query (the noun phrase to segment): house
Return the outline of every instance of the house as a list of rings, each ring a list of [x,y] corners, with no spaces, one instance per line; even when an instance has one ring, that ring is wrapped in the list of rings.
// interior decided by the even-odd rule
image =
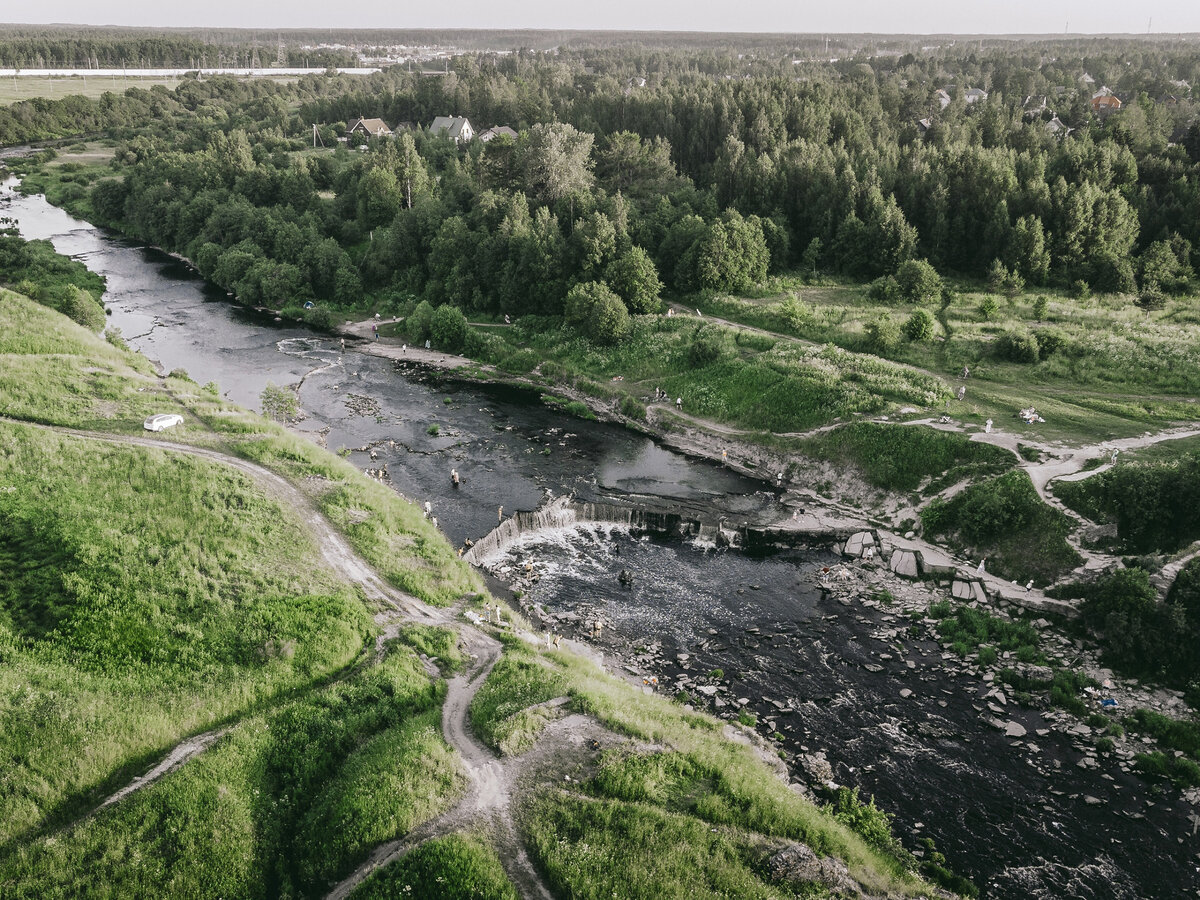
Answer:
[[[943,89],[938,89],[934,95],[935,98],[943,111],[951,102],[951,98],[948,92]]]
[[[1067,126],[1060,120],[1058,116],[1054,116],[1053,118],[1046,122],[1045,127],[1046,131],[1053,136],[1058,137],[1064,137],[1070,134],[1073,129]]]
[[[364,118],[360,117],[347,123],[346,134],[351,135],[358,133],[371,137],[390,136],[394,133],[381,118]]]
[[[1106,89],[1102,92],[1098,92],[1091,98],[1091,106],[1094,113],[1103,119],[1122,108],[1122,101]]]
[[[928,118],[918,119],[916,124],[919,132],[922,136],[926,135],[932,127],[932,121]]]
[[[478,138],[483,142],[486,143],[497,137],[508,137],[515,141],[519,134],[513,129],[507,126],[493,126],[478,134]]]
[[[981,101],[986,101],[988,97],[988,93],[982,89],[970,88],[963,92],[965,101],[969,105]]]
[[[468,119],[464,117],[437,116],[429,127],[430,134],[441,134],[447,136],[456,143],[470,142],[476,134]]]
[[[1091,85],[1095,84],[1095,79],[1089,74],[1085,72],[1079,78],[1080,82],[1086,85]]]
[[[418,126],[414,121],[408,120],[398,122],[393,131],[398,134],[406,131],[411,132],[417,130]]]
[[[1023,105],[1023,109],[1028,113],[1037,114],[1048,107],[1048,99],[1046,95],[1031,95],[1025,98]]]

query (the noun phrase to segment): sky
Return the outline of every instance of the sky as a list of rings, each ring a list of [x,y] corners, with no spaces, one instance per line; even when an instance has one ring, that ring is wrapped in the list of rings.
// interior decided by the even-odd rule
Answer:
[[[162,26],[215,26],[257,28],[501,28],[626,29],[763,32],[982,33],[1147,33],[1200,32],[1200,0],[1150,0],[1141,4],[1122,0],[731,0],[591,0],[456,0],[452,3],[432,3],[407,0],[357,0],[351,3],[333,3],[328,0],[209,0],[187,3],[166,3],[158,0],[28,0],[4,5],[0,21],[18,23],[57,23]]]

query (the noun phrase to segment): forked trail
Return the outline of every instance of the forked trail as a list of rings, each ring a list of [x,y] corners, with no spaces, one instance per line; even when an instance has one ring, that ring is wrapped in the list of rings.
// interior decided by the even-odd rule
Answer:
[[[531,900],[551,900],[552,896],[519,840],[510,811],[511,791],[519,760],[505,765],[476,739],[469,726],[468,711],[472,700],[499,658],[502,645],[492,636],[388,584],[324,517],[309,498],[283,477],[260,465],[220,451],[141,435],[117,435],[28,422],[0,416],[1,421],[106,443],[149,447],[216,461],[250,475],[271,497],[295,510],[314,537],[327,563],[346,581],[359,586],[368,597],[395,611],[392,621],[453,627],[459,634],[471,661],[468,671],[449,679],[443,710],[443,733],[448,744],[458,753],[469,780],[468,791],[451,810],[417,827],[409,835],[376,848],[364,863],[329,893],[330,898],[343,898],[376,869],[400,857],[427,840],[455,832],[474,825],[483,825],[496,846],[507,874],[522,896]],[[213,745],[230,727],[191,736],[178,744],[158,764],[105,799],[85,817],[121,801],[172,772]]]

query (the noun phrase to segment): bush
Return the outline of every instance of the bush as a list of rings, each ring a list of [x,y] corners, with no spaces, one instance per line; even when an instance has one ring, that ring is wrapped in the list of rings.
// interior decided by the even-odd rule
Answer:
[[[1038,323],[1046,319],[1049,309],[1049,302],[1047,297],[1043,295],[1039,295],[1034,302],[1033,307],[1033,314]]]
[[[813,310],[795,294],[791,293],[780,303],[779,315],[784,325],[792,331],[797,331],[813,321]]]
[[[1002,291],[1009,276],[1009,272],[999,259],[994,259],[989,268],[987,274],[987,286],[990,293],[997,294]]]
[[[999,303],[994,296],[987,296],[980,302],[980,313],[984,319],[989,321],[995,318],[999,312]]]
[[[873,352],[881,355],[885,355],[895,350],[899,343],[901,335],[899,326],[888,313],[884,313],[875,320],[866,324],[864,328],[868,345]]]
[[[1166,304],[1167,298],[1166,294],[1162,291],[1156,283],[1151,283],[1144,288],[1141,292],[1138,299],[1138,305],[1143,309],[1149,311],[1161,310]]]
[[[900,302],[901,293],[895,277],[889,275],[876,279],[868,286],[867,295],[870,300],[875,303],[889,305],[896,305]]]
[[[1067,336],[1062,332],[1053,328],[1044,328],[1037,331],[1035,336],[1038,348],[1039,359],[1044,360],[1058,352],[1067,345]]]
[[[621,299],[602,282],[587,282],[573,286],[566,296],[564,310],[566,321],[578,328],[592,340],[600,344],[613,344],[627,336],[632,327],[628,311]]]
[[[913,312],[905,323],[903,328],[905,337],[912,342],[926,342],[934,338],[935,328],[935,321],[932,315],[925,309],[918,309]]]
[[[895,283],[902,298],[911,303],[921,303],[932,302],[940,297],[942,289],[942,281],[935,268],[925,260],[910,259],[901,264],[895,275]]]
[[[860,800],[858,788],[839,787],[833,803],[826,806],[825,811],[859,835],[870,845],[885,852],[893,852],[896,848],[896,841],[892,834],[892,817],[876,806],[872,796],[866,804]]]
[[[954,543],[988,557],[988,569],[1018,582],[1032,577],[1037,584],[1045,584],[1079,564],[1080,557],[1065,539],[1070,529],[1068,517],[1044,504],[1024,471],[1010,471],[1004,475],[974,484],[947,501],[935,499],[920,514],[927,536],[948,535]]]
[[[285,387],[280,387],[269,381],[259,397],[264,415],[278,422],[285,423],[296,418],[299,413],[298,399],[293,391]]]
[[[717,362],[732,355],[731,338],[729,331],[723,327],[712,325],[704,325],[697,328],[688,349],[688,363],[693,368],[702,368]]]
[[[428,301],[421,301],[404,321],[404,330],[408,337],[416,343],[420,343],[430,338],[434,309]]]
[[[1070,285],[1069,294],[1073,299],[1089,299],[1092,295],[1091,287],[1088,282],[1079,278]]]
[[[469,328],[466,318],[458,308],[449,304],[443,304],[436,309],[431,318],[429,330],[432,341],[440,349],[456,352],[462,349]]]
[[[74,285],[68,285],[61,311],[77,323],[93,331],[98,331],[104,327],[105,321],[105,310],[93,297],[89,292]]]
[[[644,421],[646,418],[646,407],[631,396],[627,395],[621,398],[619,407],[621,414],[629,418]]]
[[[1013,362],[1024,363],[1036,363],[1039,359],[1039,346],[1037,338],[1029,332],[1009,330],[1000,335],[995,344],[996,354],[1002,358]]]

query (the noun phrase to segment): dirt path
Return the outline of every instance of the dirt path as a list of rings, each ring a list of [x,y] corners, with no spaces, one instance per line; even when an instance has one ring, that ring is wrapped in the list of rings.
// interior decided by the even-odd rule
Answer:
[[[553,898],[520,842],[510,808],[515,778],[524,765],[519,759],[502,760],[481,744],[469,728],[468,713],[471,701],[500,657],[501,645],[496,639],[476,629],[465,627],[461,633],[472,661],[472,667],[448,680],[442,723],[444,738],[459,753],[471,785],[463,798],[451,809],[419,826],[405,836],[376,847],[365,861],[326,895],[327,900],[342,900],[374,872],[411,852],[429,840],[470,829],[486,830],[498,851],[506,873],[522,897],[549,900]]]
[[[437,609],[386,583],[366,560],[357,554],[301,491],[284,478],[262,466],[216,450],[146,436],[118,435],[26,422],[0,416],[0,421],[38,428],[88,440],[153,448],[213,460],[248,474],[275,499],[295,509],[314,536],[328,565],[347,581],[360,586],[367,596],[388,606],[405,621],[453,627],[458,631],[474,663],[467,673],[450,678],[443,710],[443,733],[448,744],[459,754],[470,781],[470,789],[452,810],[418,827],[408,836],[377,848],[357,871],[335,888],[330,897],[344,897],[373,870],[402,855],[423,841],[457,831],[472,823],[487,822],[510,879],[524,898],[553,899],[520,841],[509,810],[515,766],[505,765],[473,736],[467,720],[470,703],[501,654],[501,643],[483,631],[456,620],[452,611]],[[105,799],[94,812],[119,802],[175,770],[207,749],[228,731],[228,727],[192,736],[179,743],[154,767]]]

